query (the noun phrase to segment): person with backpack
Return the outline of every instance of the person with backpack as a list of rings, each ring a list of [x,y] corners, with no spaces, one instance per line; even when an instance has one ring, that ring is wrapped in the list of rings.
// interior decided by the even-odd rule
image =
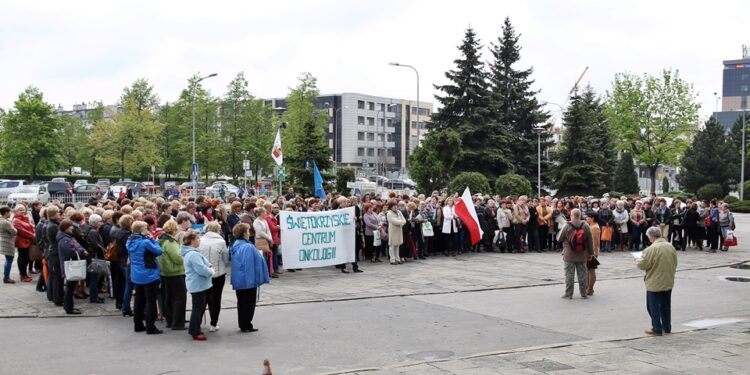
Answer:
[[[565,266],[566,284],[565,294],[561,298],[568,299],[572,299],[574,291],[574,275],[577,273],[580,294],[582,299],[587,299],[587,282],[588,272],[586,268],[586,263],[592,259],[594,254],[593,235],[590,226],[581,220],[581,213],[580,209],[573,209],[571,212],[571,221],[561,229],[557,240],[563,244],[563,258]]]

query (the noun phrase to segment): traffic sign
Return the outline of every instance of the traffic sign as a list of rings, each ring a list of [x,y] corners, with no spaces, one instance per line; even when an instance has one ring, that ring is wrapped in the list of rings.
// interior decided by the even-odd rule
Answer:
[[[246,170],[250,170],[250,161],[246,159],[247,160],[243,160],[243,170],[248,171]]]
[[[192,181],[197,181],[198,179],[198,163],[194,163],[192,164],[191,173]]]
[[[280,166],[278,172],[278,180],[281,182],[285,182],[285,168],[282,166]]]

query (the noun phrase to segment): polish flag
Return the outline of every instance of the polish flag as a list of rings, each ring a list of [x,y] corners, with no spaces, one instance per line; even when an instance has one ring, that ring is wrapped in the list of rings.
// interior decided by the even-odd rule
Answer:
[[[455,213],[464,224],[466,228],[470,233],[472,245],[476,244],[482,240],[483,232],[480,226],[473,201],[468,186],[456,204],[454,209]]]

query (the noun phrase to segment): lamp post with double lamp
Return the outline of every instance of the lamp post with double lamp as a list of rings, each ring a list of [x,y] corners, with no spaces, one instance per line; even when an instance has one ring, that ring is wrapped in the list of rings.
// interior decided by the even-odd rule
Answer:
[[[213,73],[209,75],[198,79],[193,86],[191,94],[192,116],[192,164],[191,171],[192,189],[191,196],[196,197],[197,195],[197,179],[198,175],[196,159],[196,138],[195,115],[195,108],[194,104],[195,96],[195,87],[202,81],[209,78],[217,76],[217,73]]]
[[[390,62],[389,65],[393,66],[411,68],[415,72],[416,76],[416,80],[417,88],[416,86],[417,102],[416,118],[417,132],[417,146],[419,146],[421,142],[420,137],[420,125],[419,121],[420,113],[419,87],[419,74],[417,70],[414,66],[405,64],[401,64],[397,62]],[[413,145],[409,151],[413,151],[414,148]]]
[[[538,161],[537,159],[538,167],[538,175],[537,194],[537,198],[541,197],[541,134],[546,131],[544,126],[538,126],[533,128],[533,132],[537,133],[538,143]]]

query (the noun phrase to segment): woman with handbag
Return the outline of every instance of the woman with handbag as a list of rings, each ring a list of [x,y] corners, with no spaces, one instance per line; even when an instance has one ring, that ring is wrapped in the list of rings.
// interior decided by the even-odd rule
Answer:
[[[220,233],[221,227],[217,221],[210,221],[204,228],[205,234],[202,239],[199,249],[204,257],[208,260],[215,272],[212,278],[212,287],[208,293],[208,306],[210,318],[210,325],[209,332],[214,332],[219,330],[218,321],[221,308],[221,303],[222,293],[225,283],[227,270],[230,264],[229,259],[229,254],[226,242]]]
[[[378,236],[380,235],[379,231],[381,224],[379,219],[376,213],[374,213],[372,204],[368,202],[364,206],[365,213],[363,218],[365,226],[364,234],[365,244],[365,257],[375,264],[378,255],[375,250],[374,244],[375,232]]]
[[[185,273],[186,277],[185,281],[187,290],[191,293],[192,299],[192,309],[188,332],[195,341],[203,341],[207,340],[206,336],[201,330],[201,324],[205,311],[208,291],[212,287],[211,278],[215,272],[208,261],[198,250],[201,241],[198,232],[194,230],[189,230],[183,235],[182,240],[181,254],[184,260]]]
[[[398,203],[394,200],[388,201],[388,209],[386,215],[386,219],[388,223],[388,234],[389,256],[391,265],[401,264],[404,263],[400,260],[399,253],[399,249],[403,242],[404,241],[402,228],[406,224],[406,220],[404,217],[402,212],[398,209]]]
[[[21,282],[31,282],[34,280],[27,274],[30,257],[30,249],[33,243],[35,236],[35,227],[31,224],[28,216],[27,215],[27,208],[22,204],[16,205],[13,223],[13,225],[17,231],[15,245],[18,250],[18,259],[17,264],[20,276]]]
[[[256,214],[256,218],[253,222],[253,227],[255,234],[255,245],[258,250],[262,251],[265,258],[266,258],[269,272],[271,278],[279,278],[278,274],[273,272],[273,259],[271,253],[271,244],[273,240],[266,218],[267,213],[264,207],[257,207],[255,210]]]
[[[5,256],[4,274],[3,281],[6,284],[13,284],[16,282],[10,278],[10,273],[12,266],[13,260],[15,256],[16,250],[15,244],[16,240],[17,231],[13,224],[9,219],[11,214],[11,209],[5,205],[0,208],[0,254]]]
[[[143,221],[135,221],[131,228],[132,232],[127,241],[127,247],[130,263],[130,278],[135,290],[135,299],[133,308],[134,332],[146,331],[147,334],[160,334],[164,332],[155,327],[155,323],[157,315],[157,296],[159,292],[160,272],[157,257],[163,253],[161,248],[148,230],[148,224]],[[142,325],[145,317],[146,326]]]
[[[70,280],[72,275],[66,275],[66,271],[65,262],[70,261],[79,260],[89,255],[73,236],[73,221],[66,219],[59,223],[59,229],[56,236],[59,257],[61,265],[62,276],[65,280],[64,301],[63,305],[64,309],[67,314],[78,315],[82,312],[78,309],[74,308],[74,298],[75,290],[80,279]]]

